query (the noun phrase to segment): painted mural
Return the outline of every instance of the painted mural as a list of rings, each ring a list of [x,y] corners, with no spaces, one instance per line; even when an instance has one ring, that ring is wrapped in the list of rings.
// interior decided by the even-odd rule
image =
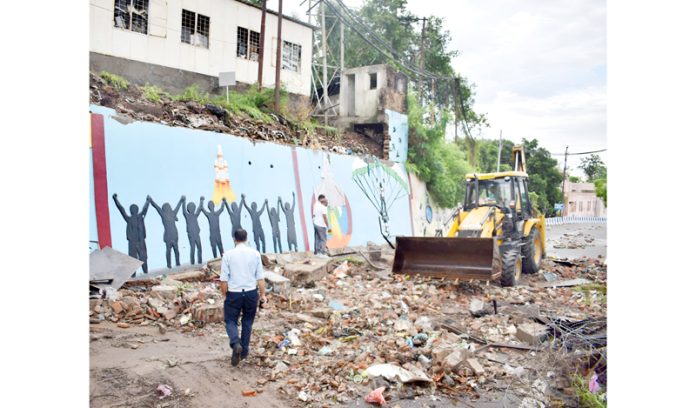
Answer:
[[[268,143],[256,143],[246,138],[192,129],[172,127],[156,123],[116,120],[118,114],[112,109],[92,105],[92,121],[103,127],[103,131],[95,136],[103,143],[103,155],[94,155],[94,167],[103,167],[103,175],[93,179],[92,204],[102,202],[103,209],[96,208],[97,232],[90,228],[90,239],[102,245],[109,239],[109,246],[145,262],[139,274],[185,264],[197,264],[220,256],[224,250],[233,247],[233,231],[241,227],[249,231],[250,244],[262,252],[309,251],[313,246],[311,205],[320,193],[329,198],[329,220],[332,231],[327,242],[329,248],[339,248],[351,245],[364,245],[368,241],[381,242],[379,214],[372,201],[355,180],[354,169],[369,167],[368,175],[397,173],[403,181],[406,173],[402,164],[371,165],[356,157]],[[391,234],[396,235],[412,235],[410,209],[406,187],[396,180],[383,179],[383,186],[391,188],[398,183],[402,192],[391,197],[389,212]]]
[[[352,233],[352,215],[348,198],[342,189],[336,182],[332,173],[329,155],[325,154],[323,160],[323,164],[321,170],[321,180],[314,188],[310,208],[314,208],[315,203],[321,193],[325,195],[328,201],[328,219],[329,223],[328,228],[331,232],[327,234],[327,248],[342,248],[349,245]]]
[[[398,163],[405,163],[407,159],[408,145],[408,118],[405,114],[387,109],[384,110],[387,117],[388,125],[388,131],[390,136],[389,155],[389,160]]]

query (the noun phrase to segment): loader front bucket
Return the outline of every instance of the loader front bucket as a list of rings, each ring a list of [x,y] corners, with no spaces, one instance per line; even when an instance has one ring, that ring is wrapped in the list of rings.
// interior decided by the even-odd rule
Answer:
[[[501,276],[502,264],[496,240],[491,238],[435,237],[396,237],[396,249],[392,272],[396,274],[416,275],[466,280],[496,280]]]

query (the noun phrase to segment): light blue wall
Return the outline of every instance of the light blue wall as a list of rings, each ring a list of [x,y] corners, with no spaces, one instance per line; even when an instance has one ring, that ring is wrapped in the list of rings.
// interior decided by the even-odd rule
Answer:
[[[92,153],[92,149],[90,146],[89,153],[89,221],[89,245],[90,251],[94,250],[99,248],[98,241],[98,235],[96,217],[95,203],[94,196],[94,185]]]
[[[242,193],[246,194],[248,205],[254,200],[260,206],[266,198],[274,208],[280,195],[284,201],[292,202],[292,192],[297,193],[291,147],[270,143],[253,143],[250,139],[223,134],[146,122],[120,123],[112,117],[115,113],[112,109],[91,105],[91,112],[104,115],[104,124],[108,193],[112,243],[114,248],[127,254],[126,224],[111,196],[115,193],[128,213],[130,204],[136,204],[141,210],[148,194],[161,206],[165,201],[174,206],[182,195],[198,205],[200,196],[205,196],[205,206],[213,195],[215,175],[214,168],[218,144],[222,147],[224,158],[228,162],[231,187],[240,202]],[[368,240],[381,243],[377,212],[352,179],[352,170],[357,156],[330,154],[331,169],[336,183],[345,193],[351,206],[353,233],[348,245],[364,245]],[[311,250],[314,244],[311,211],[312,194],[316,185],[321,182],[321,168],[327,153],[297,147],[298,168],[305,215],[305,225]],[[151,205],[146,217],[148,264],[151,271],[166,266],[165,247],[163,240],[163,224],[155,209]],[[394,235],[411,235],[408,197],[406,195],[390,208],[391,230]],[[177,224],[181,265],[189,264],[189,245],[184,217],[180,212]],[[201,213],[198,219],[204,262],[213,257],[209,241],[208,220]],[[220,217],[220,227],[224,248],[232,248],[231,225],[228,213],[224,210]],[[263,212],[261,220],[266,240],[266,252],[273,252],[272,232],[267,212]],[[296,236],[299,250],[305,250],[300,214],[300,206],[298,202],[295,209]],[[242,227],[248,230],[250,241],[253,245],[252,225],[249,212],[242,210]],[[287,252],[286,225],[285,216],[281,213],[280,231],[283,250]],[[90,217],[94,218],[93,180],[90,168]],[[90,228],[90,236],[96,236],[96,224]]]
[[[388,121],[390,139],[389,154],[389,160],[394,162],[405,163],[407,158],[408,144],[408,119],[407,115],[387,109],[385,109]]]

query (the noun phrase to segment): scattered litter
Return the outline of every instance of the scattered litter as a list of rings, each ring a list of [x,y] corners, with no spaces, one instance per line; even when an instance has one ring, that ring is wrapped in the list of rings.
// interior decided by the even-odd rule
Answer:
[[[172,393],[172,389],[169,385],[161,384],[157,387],[157,391],[159,391],[161,395],[160,394],[159,399],[162,399],[171,395]]]
[[[371,378],[380,377],[380,376],[390,381],[395,381],[397,380],[403,383],[418,382],[431,382],[432,380],[420,370],[414,373],[403,368],[392,364],[379,364],[368,367],[366,371],[367,375]]]
[[[257,392],[254,390],[243,390],[242,393],[243,396],[246,397],[253,397],[257,395]]]
[[[365,397],[365,401],[368,403],[377,404],[381,406],[386,405],[386,401],[382,393],[383,393],[386,388],[387,387],[382,386],[372,391]]]
[[[304,402],[307,402],[309,399],[309,395],[304,391],[300,391],[298,394],[298,399]]]
[[[345,310],[345,306],[340,302],[332,299],[332,300],[329,301],[329,305],[332,309],[337,311],[341,311]]]

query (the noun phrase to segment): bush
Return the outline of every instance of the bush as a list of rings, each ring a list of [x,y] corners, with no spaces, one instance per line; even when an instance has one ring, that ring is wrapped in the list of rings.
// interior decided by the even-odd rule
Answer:
[[[448,142],[444,138],[446,126],[449,118],[446,112],[441,112],[441,119],[433,125],[427,125],[423,120],[424,111],[418,102],[414,94],[410,93],[408,97],[409,111],[408,115],[409,137],[409,145],[407,169],[415,174],[426,183],[429,193],[437,205],[441,207],[450,208],[457,206],[463,200],[465,189],[464,185],[466,173],[473,172],[473,168],[467,161],[464,153],[456,144]]]
[[[162,89],[157,86],[153,86],[148,84],[149,85],[144,86],[143,89],[143,94],[148,101],[155,103],[160,102],[161,98],[161,96],[164,92],[163,93]]]
[[[118,90],[126,90],[129,86],[129,82],[124,78],[106,71],[100,71],[100,77],[105,80],[108,84],[112,86]]]

